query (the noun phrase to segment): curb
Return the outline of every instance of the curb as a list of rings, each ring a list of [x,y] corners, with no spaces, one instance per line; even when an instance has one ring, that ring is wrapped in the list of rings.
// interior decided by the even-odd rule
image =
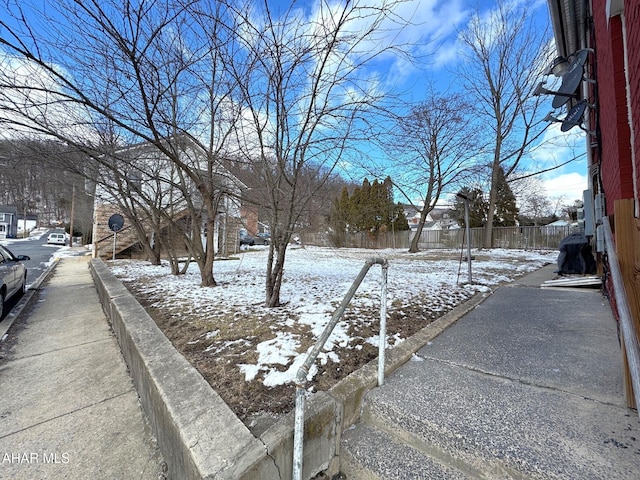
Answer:
[[[269,478],[290,479],[292,475],[294,412],[287,413],[257,438],[248,430],[197,371],[171,344],[144,309],[101,260],[93,259],[89,265],[104,311],[112,326],[138,392],[141,404],[149,420],[168,467],[171,478],[190,479],[248,480]],[[330,478],[340,471],[340,444],[342,433],[359,420],[366,392],[377,386],[377,358],[336,384],[328,392],[317,392],[308,398],[305,419],[304,478],[312,478],[322,472]],[[409,360],[414,353],[487,298],[492,292],[478,293],[387,352],[385,370],[387,376]]]

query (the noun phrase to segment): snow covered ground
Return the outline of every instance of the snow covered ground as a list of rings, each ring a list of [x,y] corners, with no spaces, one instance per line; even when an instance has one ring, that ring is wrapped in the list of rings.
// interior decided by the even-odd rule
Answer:
[[[388,314],[410,323],[416,309],[428,311],[437,317],[479,292],[488,292],[497,285],[556,261],[557,251],[546,252],[494,249],[473,252],[473,284],[467,284],[467,263],[462,261],[460,251],[438,250],[410,254],[403,250],[334,249],[314,247],[292,247],[288,250],[281,296],[282,307],[275,309],[265,308],[265,275],[268,247],[253,247],[248,251],[240,253],[234,259],[215,261],[214,273],[218,286],[211,288],[199,287],[200,277],[196,266],[192,264],[186,276],[171,276],[168,265],[152,266],[146,262],[122,260],[108,263],[113,271],[136,295],[145,297],[147,306],[169,312],[184,325],[199,327],[186,343],[200,353],[222,358],[230,351],[237,353],[231,357],[247,381],[259,380],[267,387],[285,384],[292,380],[312,343],[321,333],[367,259],[374,256],[388,259]],[[363,341],[377,344],[376,334],[380,308],[381,268],[374,264],[354,298],[352,313],[336,327],[319,359],[320,365],[329,361],[339,363],[338,349],[362,348]],[[386,340],[389,345],[402,341],[402,335],[391,333]],[[376,328],[353,328],[354,318],[363,325]],[[317,372],[315,368],[309,375],[310,380]],[[367,332],[363,338],[359,331]]]

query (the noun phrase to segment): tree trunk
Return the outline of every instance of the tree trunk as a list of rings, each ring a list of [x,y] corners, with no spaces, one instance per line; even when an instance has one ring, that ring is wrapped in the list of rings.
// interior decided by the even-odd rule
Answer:
[[[489,196],[489,201],[485,229],[484,248],[489,249],[493,248],[493,228],[497,191],[497,182],[498,170],[500,166],[500,162],[494,161],[492,170],[491,185]]]
[[[426,206],[421,212],[420,220],[419,221],[416,232],[411,242],[410,247],[408,251],[410,253],[416,253],[420,251],[418,246],[419,240],[425,224],[428,213]]]
[[[493,248],[493,229],[495,210],[496,205],[497,191],[499,171],[501,167],[501,154],[503,139],[499,133],[496,137],[493,164],[492,162],[491,180],[489,196],[489,202],[487,214],[487,221],[485,228],[484,248],[489,249]],[[500,132],[502,129],[502,123],[499,118],[497,131]]]
[[[215,224],[215,217],[211,216],[212,212],[208,212],[209,217],[207,221],[207,231],[205,249],[205,259],[202,271],[202,286],[216,286],[217,284],[215,281],[213,272],[214,260],[214,240],[213,235]]]
[[[154,242],[153,239],[158,237],[156,233],[155,234],[156,229],[154,228],[151,233],[149,237],[145,237],[145,241],[140,242],[143,247],[148,262],[152,265],[157,266],[161,264],[161,252],[159,242],[157,241]]]
[[[145,251],[147,260],[150,264],[157,266],[161,264],[160,252],[155,249],[150,245],[146,242],[141,242]]]
[[[288,240],[286,241],[280,240],[277,245],[273,242],[270,247],[269,258],[267,268],[266,291],[266,306],[270,308],[280,306],[280,292],[283,276],[286,251],[288,244]],[[275,255],[275,263],[274,260],[274,253]]]

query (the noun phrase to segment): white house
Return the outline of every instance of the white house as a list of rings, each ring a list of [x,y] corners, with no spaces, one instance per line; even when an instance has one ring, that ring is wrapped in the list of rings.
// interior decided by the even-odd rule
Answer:
[[[231,250],[235,247],[240,220],[240,196],[244,185],[220,164],[208,165],[206,153],[188,139],[172,139],[171,146],[179,146],[178,158],[184,167],[180,169],[153,144],[144,143],[121,148],[108,156],[101,157],[101,161],[116,166],[119,175],[126,174],[127,182],[104,166],[100,168],[94,194],[93,257],[107,257],[113,255],[113,233],[109,227],[109,219],[116,214],[121,214],[125,219],[125,224],[117,233],[116,253],[129,249],[139,242],[139,234],[125,218],[133,213],[140,224],[145,225],[149,241],[153,243],[155,230],[151,225],[162,225],[162,219],[154,218],[154,211],[168,212],[174,220],[187,222],[191,220],[189,207],[201,208],[202,232],[206,235],[207,214],[200,194],[193,179],[185,175],[184,168],[191,169],[205,179],[209,175],[213,176],[215,185],[219,185],[219,193],[216,197],[217,203],[214,239],[216,249]]]
[[[18,220],[17,222],[18,214],[17,207],[13,206],[0,206],[0,239],[10,238],[14,238],[17,236],[18,226]]]
[[[405,215],[411,231],[416,231],[419,223],[421,214],[418,209],[410,205],[403,205]],[[426,217],[424,226],[422,230],[441,230],[442,228],[441,222],[439,220],[435,220],[430,212]]]

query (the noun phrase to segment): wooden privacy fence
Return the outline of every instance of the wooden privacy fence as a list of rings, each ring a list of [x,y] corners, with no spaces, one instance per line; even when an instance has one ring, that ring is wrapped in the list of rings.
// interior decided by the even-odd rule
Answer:
[[[640,272],[640,220],[634,216],[634,199],[623,199],[614,202],[614,215],[615,249],[623,284],[630,314],[630,335],[636,337],[631,339],[625,339],[623,330],[623,343],[632,342],[636,348],[640,341],[640,276],[637,272]],[[637,407],[640,402],[640,392],[634,390],[632,383],[632,376],[640,377],[640,371],[631,372],[632,367],[638,370],[638,363],[630,364],[629,360],[630,356],[627,352],[623,350],[623,361],[625,376],[625,392],[627,405],[632,408]],[[623,305],[617,305],[616,310],[619,316]]]
[[[570,234],[577,231],[576,227],[528,226],[524,227],[493,227],[493,244],[494,248],[519,249],[534,249],[557,250],[561,240]],[[337,245],[334,235],[325,233],[306,233],[301,235],[304,244],[328,247],[337,247],[383,249],[389,248],[408,249],[411,241],[415,233],[411,231],[371,233],[364,232],[352,233],[345,233],[341,239],[342,245]],[[463,247],[465,229],[450,229],[448,230],[426,230],[421,233],[419,244],[419,249],[454,249]],[[485,228],[471,228],[471,248],[483,248]]]

